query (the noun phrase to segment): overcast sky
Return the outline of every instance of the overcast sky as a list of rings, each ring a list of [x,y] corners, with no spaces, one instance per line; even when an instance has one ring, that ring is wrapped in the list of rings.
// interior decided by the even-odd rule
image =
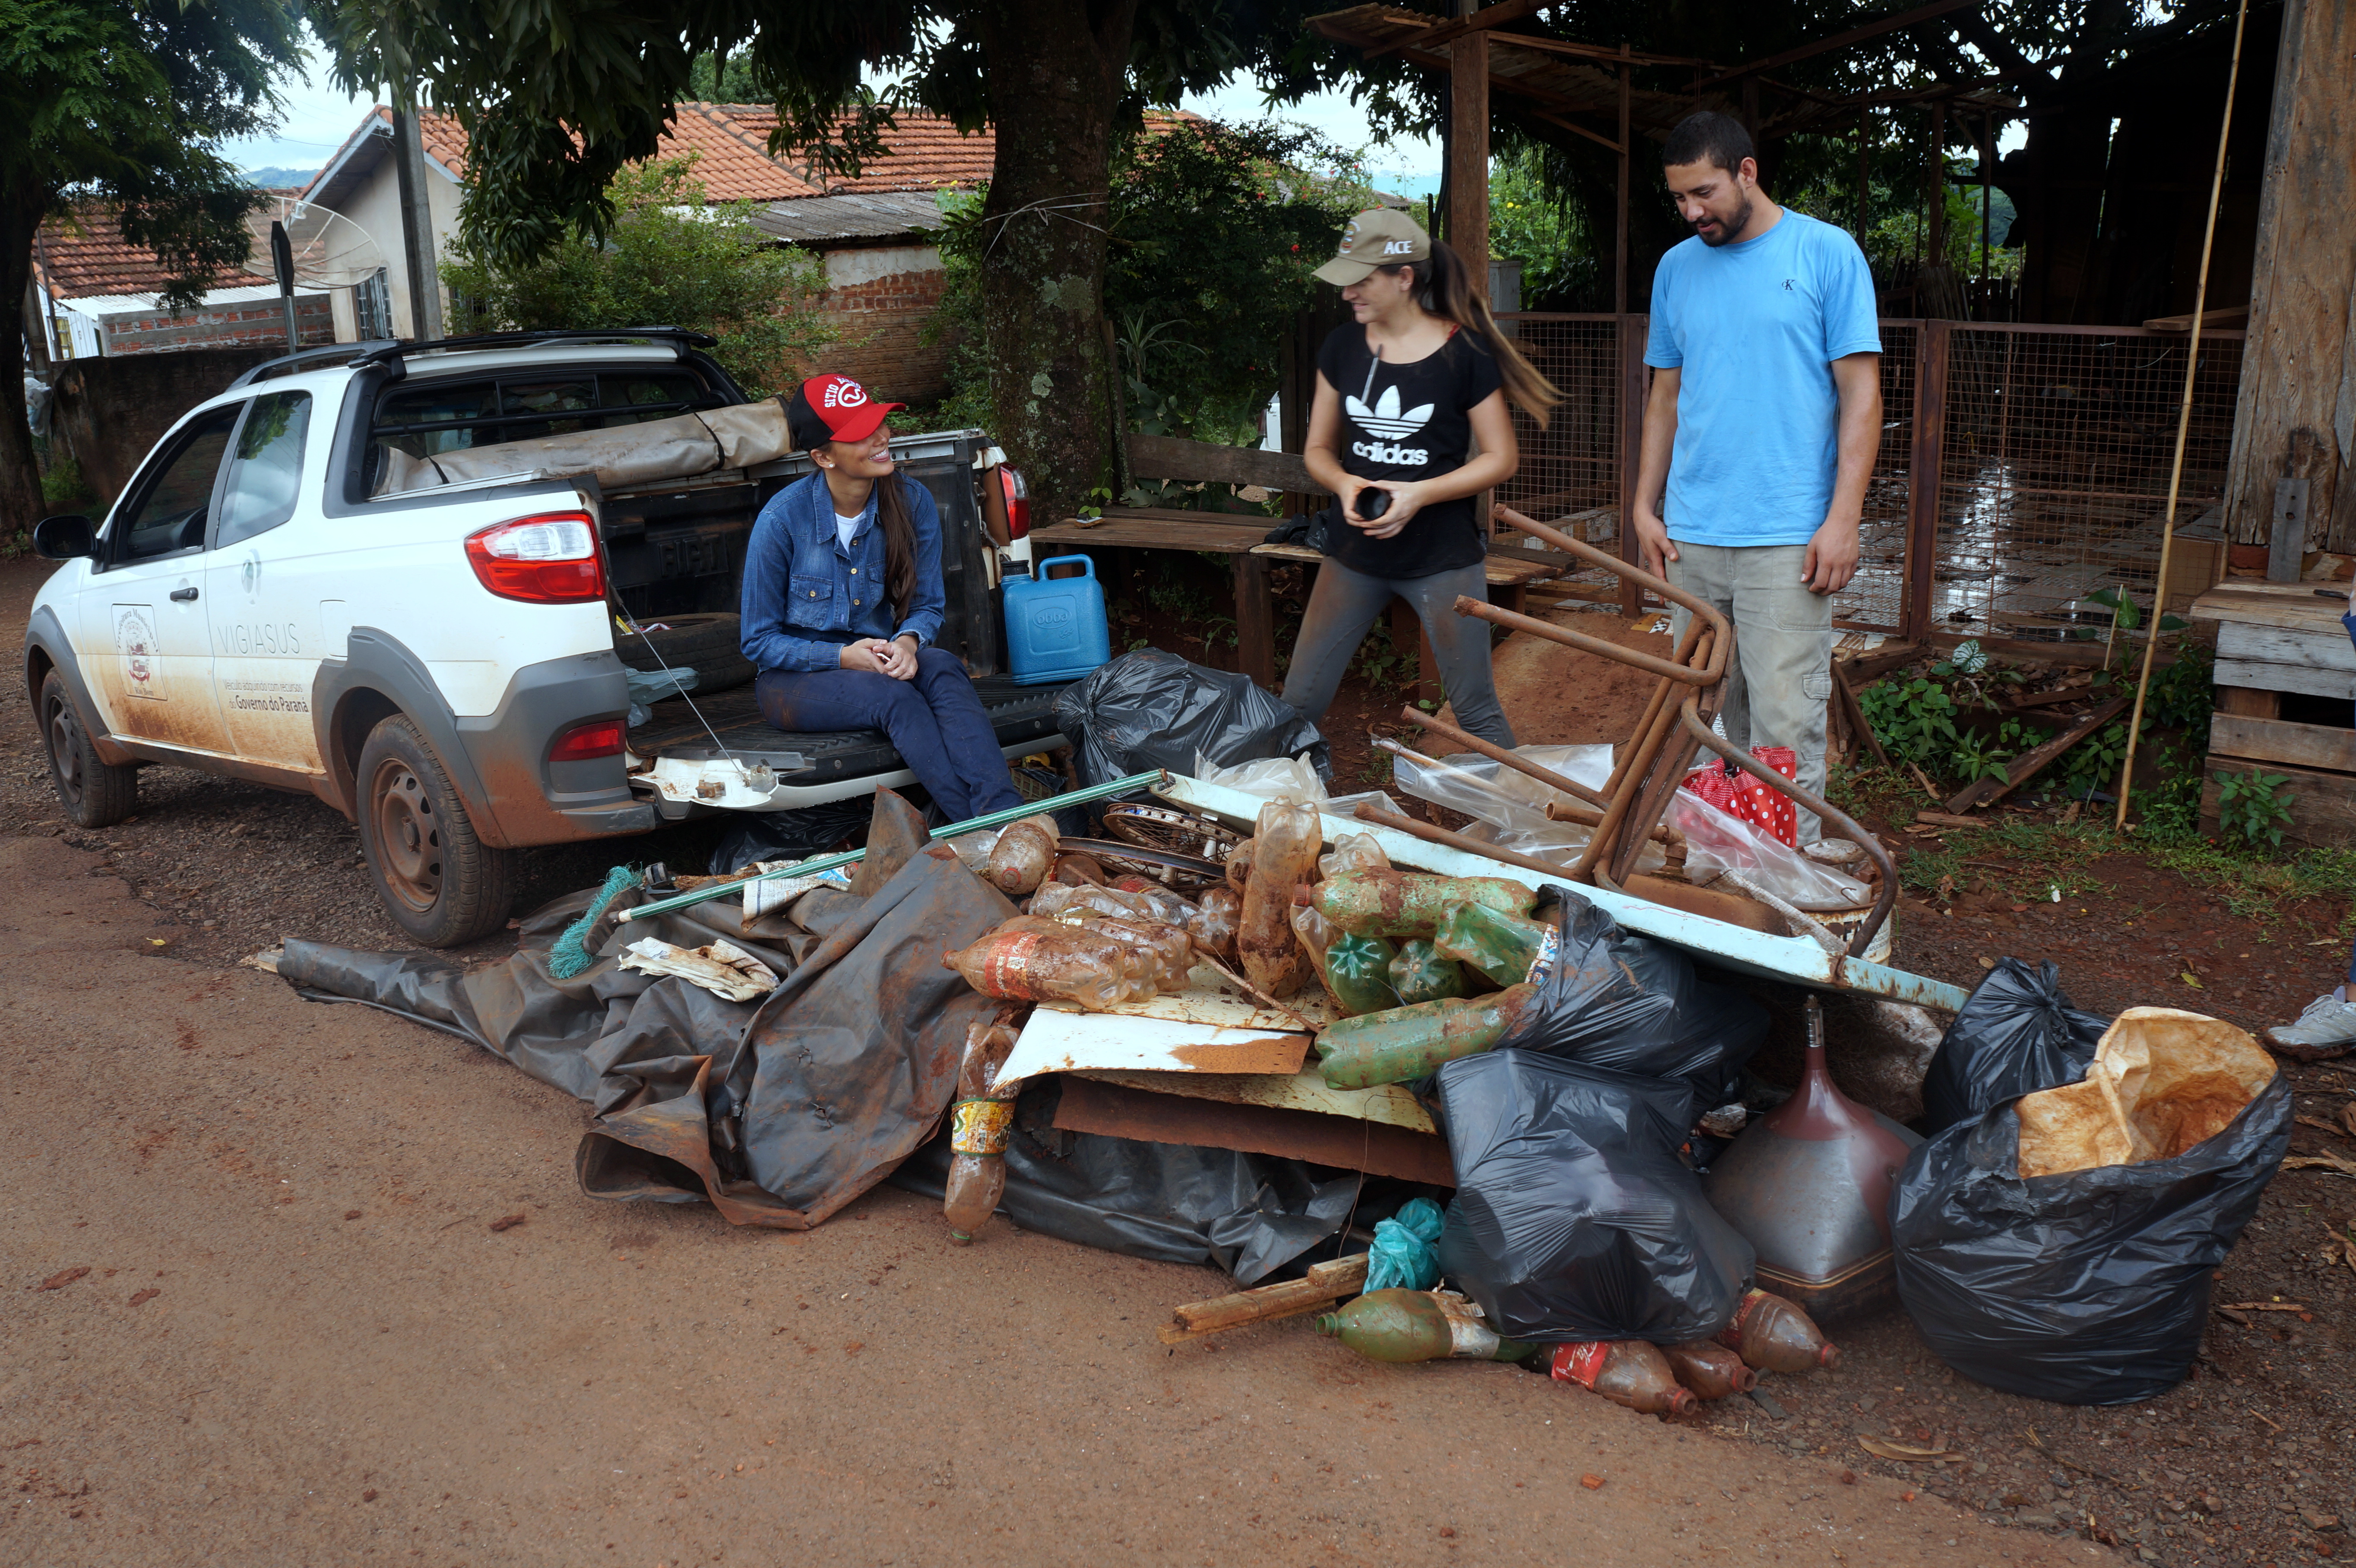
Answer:
[[[324,58],[315,48],[310,82],[291,79],[280,85],[286,112],[275,136],[240,139],[225,144],[225,154],[237,167],[316,168],[323,165],[361,121],[369,101],[347,97],[331,85]],[[1365,115],[1341,96],[1327,94],[1280,111],[1278,117],[1308,124],[1344,148],[1367,147],[1370,168],[1378,179],[1400,184],[1400,176],[1438,176],[1441,161],[1436,144],[1425,138],[1403,139],[1389,148],[1376,146]],[[1265,115],[1258,88],[1247,82],[1186,100],[1185,108],[1229,122],[1257,119]]]

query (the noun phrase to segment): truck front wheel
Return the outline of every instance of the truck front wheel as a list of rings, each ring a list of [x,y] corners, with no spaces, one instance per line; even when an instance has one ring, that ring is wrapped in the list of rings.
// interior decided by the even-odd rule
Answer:
[[[480,843],[458,792],[411,720],[396,714],[379,722],[364,743],[359,763],[359,825],[363,848],[381,901],[395,922],[423,947],[448,947],[466,943],[504,926],[515,890],[515,854]]]
[[[108,764],[99,757],[74,707],[63,676],[54,668],[45,675],[39,692],[39,720],[54,788],[68,816],[77,826],[90,829],[112,826],[132,814],[137,804],[137,772],[135,766]]]

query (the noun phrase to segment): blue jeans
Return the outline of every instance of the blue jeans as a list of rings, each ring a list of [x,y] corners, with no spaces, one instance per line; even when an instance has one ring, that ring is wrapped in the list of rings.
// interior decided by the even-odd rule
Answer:
[[[820,732],[871,728],[882,730],[948,822],[957,822],[1022,805],[989,719],[959,658],[937,647],[918,649],[916,675],[905,682],[877,673],[847,669],[803,672],[772,669],[760,672],[755,690],[763,715],[771,725],[787,732]]]
[[[1459,595],[1487,603],[1485,567],[1482,562],[1417,579],[1382,580],[1363,575],[1329,558],[1321,562],[1289,668],[1282,699],[1313,723],[1321,724],[1365,635],[1395,597],[1405,600],[1417,614],[1433,647],[1440,682],[1459,728],[1506,749],[1517,743],[1494,691],[1489,623],[1453,613],[1452,604]]]

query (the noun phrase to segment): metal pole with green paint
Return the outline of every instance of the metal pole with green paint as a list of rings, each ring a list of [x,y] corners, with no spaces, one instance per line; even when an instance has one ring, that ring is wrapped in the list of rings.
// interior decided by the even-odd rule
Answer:
[[[1166,783],[1167,772],[1153,770],[932,829],[929,837],[936,841],[1005,826],[1022,819]],[[649,918],[733,894],[754,883],[772,880],[815,875],[861,861],[867,852],[862,849],[777,868],[750,878],[717,884],[626,910],[616,918],[623,922]]]

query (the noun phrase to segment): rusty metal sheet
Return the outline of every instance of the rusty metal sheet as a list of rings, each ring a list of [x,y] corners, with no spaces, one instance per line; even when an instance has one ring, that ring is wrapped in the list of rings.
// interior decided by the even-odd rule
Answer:
[[[1295,1075],[1301,1072],[1311,1038],[1306,1034],[1102,1012],[1084,1012],[1043,1005],[1034,1010],[996,1079],[998,1084],[1011,1084],[1040,1074],[1087,1069],[1114,1069]]]
[[[1155,1093],[1075,1075],[1061,1078],[1061,1093],[1053,1124],[1056,1128],[1151,1142],[1221,1148],[1278,1157],[1452,1188],[1455,1175],[1445,1139],[1379,1123],[1259,1105],[1242,1105]]]
[[[1359,1089],[1334,1089],[1325,1084],[1321,1068],[1308,1067],[1290,1077],[1270,1074],[1175,1073],[1139,1071],[1086,1071],[1081,1076],[1141,1090],[1241,1104],[1255,1104],[1379,1123],[1421,1133],[1437,1133],[1437,1126],[1423,1105],[1400,1084],[1386,1084]]]
[[[1260,1031],[1297,1031],[1302,1019],[1321,1029],[1340,1017],[1322,990],[1312,987],[1286,999],[1284,1012],[1240,997],[1200,988],[1160,995],[1145,1000],[1118,1004],[1106,1011],[1113,1015],[1152,1019]]]
[[[1884,997],[1952,1014],[1960,1009],[1968,993],[1962,987],[1881,965],[1829,955],[1815,940],[1756,932],[1599,887],[1580,887],[1579,891],[1626,929],[1674,944],[1712,964],[1758,976],[1820,988]],[[1537,887],[1545,880],[1533,871],[1420,840],[1395,830],[1330,814],[1320,814],[1323,829],[1329,841],[1342,833],[1372,833],[1395,866],[1451,875],[1503,877]],[[1175,774],[1155,793],[1176,803],[1209,813],[1222,821],[1248,827],[1257,820],[1259,797]],[[1568,871],[1558,880],[1569,884]]]

